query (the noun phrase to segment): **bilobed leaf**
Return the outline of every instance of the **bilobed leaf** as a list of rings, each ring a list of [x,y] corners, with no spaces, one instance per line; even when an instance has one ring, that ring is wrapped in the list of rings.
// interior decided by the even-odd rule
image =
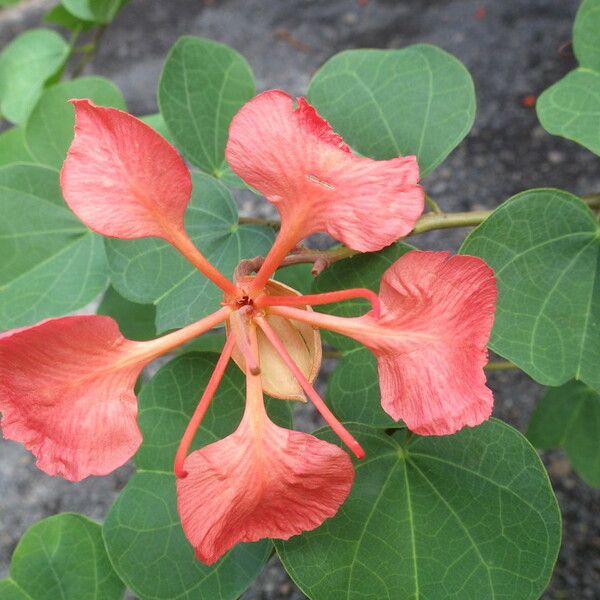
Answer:
[[[371,352],[354,340],[322,330],[322,337],[342,351],[342,356],[329,381],[326,398],[333,411],[340,419],[384,428],[397,426],[396,422],[383,411],[380,402],[380,392],[376,361]],[[404,243],[397,243],[379,252],[363,254],[335,263],[315,279],[313,286],[313,294],[348,288],[365,287],[377,292],[382,275],[392,263],[412,248]],[[316,306],[316,310],[346,317],[354,317],[370,311],[370,303],[362,299],[354,299],[330,305]]]
[[[561,136],[579,143],[600,156],[600,0],[584,0],[578,10],[573,32],[573,40],[574,50],[580,66],[568,74],[541,94],[536,105],[538,117],[542,125],[549,133]]]
[[[107,290],[97,310],[97,314],[110,316],[116,320],[123,335],[127,338],[133,340],[148,340],[156,337],[155,328],[155,307],[152,305],[135,303],[123,298],[111,285]]]
[[[62,315],[82,307],[95,298],[107,284],[107,268],[101,239],[85,227],[64,204],[58,184],[58,173],[50,168],[34,165],[12,165],[0,168],[0,254],[2,261],[0,268],[0,330],[31,324],[45,318]]]
[[[0,597],[4,600],[54,600],[58,598],[84,600],[120,600],[124,594],[124,586],[112,568],[105,550],[99,525],[81,514],[63,513],[39,521],[27,530],[14,551],[10,569],[10,577],[0,582]]]
[[[254,76],[246,60],[232,48],[216,42],[198,37],[184,36],[175,43],[166,59],[159,83],[158,96],[160,111],[176,144],[191,162],[210,174],[221,177],[226,169],[224,154],[230,121],[241,106],[255,94]]]
[[[61,167],[73,138],[74,118],[74,110],[68,100],[74,98],[88,98],[98,105],[103,106],[108,106],[124,110],[126,106],[122,94],[114,84],[108,80],[100,77],[84,77],[61,83],[51,87],[43,93],[30,115],[25,126],[25,136],[28,149],[38,162],[58,169]]]
[[[499,288],[499,296],[490,347],[499,354],[512,361],[538,381],[547,385],[558,386],[573,378],[581,380],[600,391],[600,252],[600,226],[594,213],[578,198],[566,192],[548,189],[525,191],[513,197],[496,209],[488,219],[468,236],[461,248],[460,253],[480,256],[494,269]]]
[[[0,55],[0,114],[13,123],[21,123],[26,119],[41,94],[44,83],[62,67],[68,55],[69,47],[65,40],[55,32],[48,29],[33,29],[20,34],[9,44],[5,47]]]
[[[96,23],[105,24],[112,21],[120,9],[128,0],[61,0],[62,4],[71,14],[80,19],[86,21],[90,21]]]
[[[537,113],[543,127],[551,134],[558,135],[577,142],[600,156],[600,71],[595,71],[585,68],[579,68],[572,71],[559,81],[545,91],[537,101]],[[597,34],[600,38],[600,29]]]
[[[0,166],[6,165],[19,162],[36,162],[29,151],[25,143],[24,129],[21,125],[20,127],[13,127],[0,134]]]
[[[326,397],[328,403],[338,418],[344,421],[355,422],[382,428],[398,427],[398,423],[391,418],[382,408],[377,365],[374,355],[367,348],[361,347],[344,353],[342,358],[335,368],[328,382]]]
[[[474,86],[469,72],[455,57],[436,47],[422,44],[399,50],[350,50],[339,53],[325,63],[312,80],[309,89],[309,99],[351,147],[363,155],[378,159],[388,159],[401,155],[417,155],[422,177],[432,171],[465,137],[473,125],[476,110]]]
[[[573,35],[574,52],[581,66],[595,71],[600,72],[600,0],[584,0],[581,4],[578,10],[574,26]]]
[[[600,488],[600,394],[580,382],[572,381],[558,388],[550,388],[537,404],[528,427],[527,436],[533,445],[542,449],[563,448],[577,471],[586,482]]]
[[[61,4],[56,4],[44,17],[44,21],[60,25],[71,31],[85,31],[94,26],[94,22],[84,20],[77,17],[71,13]]]
[[[170,246],[161,240],[148,238],[137,240],[105,239],[112,282],[117,291],[130,300],[141,303],[154,303],[157,309],[157,328],[159,332],[185,325],[218,309],[222,298],[222,291],[202,275]],[[274,236],[271,228],[255,225],[238,225],[235,203],[226,187],[211,176],[196,172],[193,177],[194,192],[186,214],[186,227],[192,240],[209,260],[229,277],[241,259],[265,254],[272,242]]]
[[[437,437],[409,436],[402,430],[388,436],[366,426],[354,425],[351,430],[367,451],[367,459],[356,463],[356,476],[351,494],[336,516],[317,529],[275,544],[287,572],[311,600],[379,600],[383,598],[463,600],[536,600],[548,583],[560,544],[561,526],[560,512],[546,473],[535,451],[521,434],[499,421],[493,419],[476,428],[466,428],[453,436]],[[323,437],[334,440],[328,431]]]
[[[110,511],[104,526],[104,535],[109,554],[118,573],[133,591],[145,600],[197,599],[232,600],[237,599],[258,574],[269,556],[273,544],[266,540],[255,543],[238,545],[216,564],[209,567],[195,559],[193,549],[183,534],[176,508],[175,479],[172,473],[173,459],[181,437],[216,364],[217,355],[192,353],[181,356],[161,368],[139,395],[140,407],[139,423],[145,439],[135,458],[140,470],[129,482]],[[244,405],[244,376],[232,362],[228,368],[193,444],[194,449],[228,435],[240,421]],[[289,425],[291,421],[290,403],[272,400],[270,405],[279,422]]]

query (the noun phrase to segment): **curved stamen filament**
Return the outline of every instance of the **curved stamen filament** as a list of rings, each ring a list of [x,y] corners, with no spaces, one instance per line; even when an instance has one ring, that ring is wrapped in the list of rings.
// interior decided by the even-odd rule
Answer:
[[[182,437],[174,461],[174,470],[175,474],[179,479],[184,477],[188,474],[184,469],[183,465],[189,449],[195,435],[219,385],[232,353],[235,342],[234,336],[230,335],[227,340],[211,376],[193,415],[190,420]]]
[[[273,346],[299,383],[306,394],[331,428],[338,436],[359,459],[364,458],[365,452],[358,442],[352,435],[337,419],[329,409],[316,391],[306,378],[289,353],[280,339],[264,317],[255,317],[256,322],[262,330],[267,338]]]
[[[378,295],[370,289],[363,288],[350,289],[317,294],[295,296],[260,296],[255,301],[255,306],[259,308],[267,306],[292,306],[315,305],[332,303],[357,298],[364,298],[370,301],[375,319],[379,319],[380,315],[380,303]]]

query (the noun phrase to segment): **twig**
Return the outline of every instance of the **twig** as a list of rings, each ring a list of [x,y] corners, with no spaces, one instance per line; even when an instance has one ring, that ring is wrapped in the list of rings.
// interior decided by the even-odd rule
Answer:
[[[425,194],[425,202],[434,213],[442,214],[444,212],[440,207],[436,201],[428,194]]]
[[[75,66],[72,72],[71,78],[74,79],[80,76],[93,58],[98,48],[106,30],[106,25],[101,25],[96,30],[90,42],[86,47],[86,50],[79,61]]]

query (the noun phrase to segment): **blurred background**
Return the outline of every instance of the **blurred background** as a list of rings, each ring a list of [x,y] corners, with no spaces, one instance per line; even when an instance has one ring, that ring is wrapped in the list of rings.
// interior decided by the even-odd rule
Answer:
[[[132,0],[107,29],[101,47],[85,71],[111,78],[121,89],[132,114],[145,114],[157,112],[155,91],[162,63],[171,45],[183,34],[204,36],[231,45],[246,57],[256,73],[258,90],[279,87],[297,95],[304,94],[311,76],[328,57],[344,49],[364,47],[397,48],[423,42],[435,44],[454,54],[467,66],[475,81],[478,109],[475,126],[464,142],[423,184],[445,211],[493,207],[519,191],[535,187],[558,187],[577,194],[600,193],[600,161],[577,144],[547,134],[538,123],[534,106],[537,95],[576,65],[569,42],[578,0],[280,0]],[[23,532],[36,520],[61,511],[78,511],[101,520],[133,469],[127,465],[111,475],[74,484],[46,476],[34,467],[32,457],[17,444],[0,439],[0,577],[6,576],[12,551]],[[544,600],[600,599],[600,493],[580,481],[560,451],[543,454],[561,507],[564,521],[563,545],[555,573]],[[533,407],[544,389],[520,372],[494,372],[488,377],[496,396],[495,414],[523,431]],[[0,48],[17,34],[40,23],[43,14],[56,3],[49,0],[25,0],[16,6],[0,9]],[[304,599],[274,558],[244,599]],[[450,230],[416,237],[411,242],[421,247],[456,250],[466,231]],[[241,214],[269,214],[267,204],[257,205],[256,196],[239,194]],[[304,428],[319,421],[310,413],[299,417]]]

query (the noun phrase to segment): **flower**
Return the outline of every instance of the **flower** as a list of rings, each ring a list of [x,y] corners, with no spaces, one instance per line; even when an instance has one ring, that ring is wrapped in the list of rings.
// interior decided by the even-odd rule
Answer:
[[[0,409],[5,437],[20,441],[36,455],[40,469],[73,480],[109,472],[133,456],[142,438],[136,422],[137,408],[133,387],[141,370],[153,359],[224,322],[227,339],[213,373],[182,438],[174,460],[181,524],[199,559],[211,565],[237,543],[271,537],[283,539],[314,528],[335,514],[350,492],[355,472],[349,456],[339,446],[275,425],[265,412],[263,392],[285,399],[311,400],[329,425],[359,459],[365,456],[359,442],[335,417],[312,386],[321,362],[320,327],[348,335],[368,346],[378,359],[383,409],[418,433],[440,435],[478,424],[489,416],[493,400],[483,373],[496,296],[494,273],[479,258],[418,251],[406,253],[385,272],[378,295],[365,288],[304,296],[270,278],[302,238],[323,230],[357,251],[378,250],[409,232],[423,209],[423,192],[418,183],[418,169],[414,156],[378,162],[355,154],[304,99],[295,102],[281,91],[270,91],[253,98],[232,121],[226,155],[233,170],[278,207],[282,227],[270,252],[256,263],[256,276],[240,268],[232,282],[205,259],[186,234],[183,217],[191,194],[190,175],[181,157],[161,136],[137,119],[116,109],[98,107],[87,100],[72,100],[76,114],[75,136],[61,173],[61,185],[67,205],[93,230],[103,235],[129,239],[150,236],[164,238],[223,291],[223,307],[203,319],[149,342],[125,340],[112,318],[96,315],[56,318],[0,335]],[[188,450],[231,357],[246,374],[246,409],[236,432],[189,454]],[[312,311],[312,306],[360,297],[370,300],[373,309],[359,318],[341,318]]]

